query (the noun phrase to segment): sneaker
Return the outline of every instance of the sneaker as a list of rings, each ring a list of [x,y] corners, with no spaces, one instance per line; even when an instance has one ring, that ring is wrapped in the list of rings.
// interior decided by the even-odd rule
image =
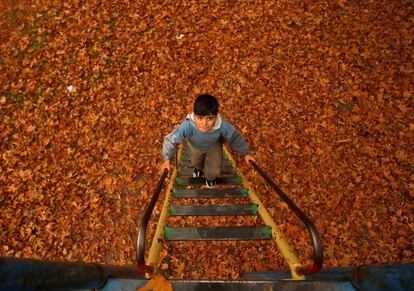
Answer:
[[[202,176],[204,174],[203,171],[200,170],[196,168],[194,168],[194,171],[192,176],[194,177],[192,178],[198,178]]]
[[[206,184],[208,188],[214,188],[216,184],[216,179],[212,180],[207,180],[206,178]]]

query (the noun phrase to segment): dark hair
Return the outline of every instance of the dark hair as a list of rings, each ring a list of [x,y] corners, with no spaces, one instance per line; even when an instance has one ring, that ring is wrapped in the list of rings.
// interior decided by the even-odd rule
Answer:
[[[194,112],[195,114],[200,116],[217,115],[219,106],[217,101],[215,97],[211,95],[207,94],[202,94],[197,97],[194,103]]]

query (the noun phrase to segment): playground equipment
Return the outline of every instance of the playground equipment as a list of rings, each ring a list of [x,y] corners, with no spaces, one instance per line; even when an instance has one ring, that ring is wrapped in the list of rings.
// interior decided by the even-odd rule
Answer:
[[[289,267],[289,272],[255,272],[243,274],[239,281],[175,280],[169,281],[175,290],[414,290],[414,265],[368,266],[322,269],[323,263],[322,245],[318,231],[313,223],[264,172],[256,163],[251,162],[252,166],[282,199],[303,223],[309,232],[313,249],[313,263],[309,266],[302,265],[244,175],[235,166],[235,162],[226,147],[223,155],[222,176],[218,178],[217,185],[227,185],[223,188],[205,189],[198,187],[204,183],[204,178],[191,178],[193,171],[189,163],[190,156],[189,145],[180,146],[176,158],[176,165],[171,176],[166,195],[147,259],[145,261],[145,251],[146,229],[154,207],[158,200],[168,173],[163,171],[153,196],[141,220],[137,241],[137,267],[122,267],[93,264],[55,263],[43,261],[0,257],[0,290],[35,290],[40,289],[57,290],[86,290],[91,289],[114,290],[134,290],[145,285],[147,281],[145,274],[157,268],[162,244],[177,240],[275,240]],[[259,215],[263,222],[262,226],[181,227],[168,227],[168,216],[207,216],[238,215],[241,219],[246,215]],[[178,201],[187,198],[242,198],[248,200],[251,204],[201,205],[180,205]]]
[[[217,183],[229,187],[217,189],[210,189],[196,188],[204,183],[204,178],[194,178],[190,177],[194,170],[189,163],[191,155],[189,145],[185,144],[178,149],[177,165],[173,172],[150,250],[148,260],[148,266],[155,267],[158,261],[163,242],[171,240],[267,240],[274,239],[287,262],[291,271],[292,279],[303,280],[305,275],[318,273],[322,269],[323,259],[322,244],[316,228],[312,222],[260,168],[256,163],[251,162],[252,166],[281,197],[302,221],[307,228],[312,238],[313,254],[313,264],[306,267],[302,266],[263,204],[243,174],[235,168],[235,163],[228,149],[224,149],[221,177],[219,177]],[[246,215],[260,215],[263,221],[263,226],[257,226],[193,227],[174,228],[166,226],[168,217],[172,215],[177,216],[210,216],[237,215],[241,219]],[[185,198],[243,198],[252,202],[251,204],[201,205],[189,205],[169,204],[172,200],[176,201]],[[137,261],[142,271],[145,269],[144,253],[145,229],[159,192],[161,182],[143,217],[137,243]],[[165,171],[160,179],[166,176]]]

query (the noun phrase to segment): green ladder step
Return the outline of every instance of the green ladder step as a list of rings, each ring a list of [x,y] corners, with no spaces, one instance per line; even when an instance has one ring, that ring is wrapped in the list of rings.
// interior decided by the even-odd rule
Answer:
[[[183,177],[180,177],[176,178],[176,184],[181,186],[196,185],[200,185],[205,184],[205,178],[201,178]],[[219,177],[215,180],[217,185],[221,184],[232,185],[239,185],[241,182],[241,178],[237,176],[235,177]]]
[[[190,176],[193,174],[194,170],[194,168],[180,168],[178,172],[179,175],[182,176]],[[224,175],[228,175],[235,174],[236,172],[234,168],[226,167],[225,167],[221,169],[221,174]]]
[[[176,198],[239,198],[248,197],[248,189],[231,188],[227,189],[173,189],[173,197]]]
[[[180,162],[180,166],[183,167],[192,167],[191,162],[192,161],[186,160],[182,161]],[[222,163],[222,167],[231,167],[233,166],[231,162],[229,161],[231,160],[223,160]]]
[[[249,215],[257,215],[258,211],[258,204],[240,204],[238,205],[170,205],[169,210],[171,216],[226,216]]]
[[[164,236],[166,240],[173,240],[177,241],[186,240],[264,240],[272,238],[272,232],[271,227],[267,226],[243,226],[233,227],[177,227],[176,228],[170,227],[164,227]]]

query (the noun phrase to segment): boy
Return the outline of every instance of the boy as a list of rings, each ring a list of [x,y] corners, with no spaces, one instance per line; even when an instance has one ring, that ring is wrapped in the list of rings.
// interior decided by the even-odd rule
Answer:
[[[250,160],[255,161],[253,157],[249,154],[249,146],[239,132],[227,121],[218,113],[218,103],[215,97],[207,94],[203,94],[198,96],[195,101],[193,113],[188,115],[182,123],[169,134],[164,137],[162,153],[162,157],[164,161],[161,166],[161,170],[167,169],[170,172],[170,162],[174,156],[178,145],[184,142],[186,137],[189,142],[191,150],[191,163],[194,168],[193,177],[197,178],[205,175],[207,188],[213,188],[216,183],[216,178],[220,175],[222,159],[222,145],[224,141],[227,141],[230,147],[236,152],[245,158],[248,164]]]

